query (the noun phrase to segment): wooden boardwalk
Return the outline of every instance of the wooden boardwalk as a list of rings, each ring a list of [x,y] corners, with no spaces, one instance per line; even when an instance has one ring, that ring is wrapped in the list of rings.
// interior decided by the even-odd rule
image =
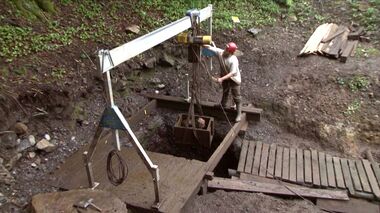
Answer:
[[[368,197],[375,196],[378,200],[380,197],[380,190],[379,186],[380,180],[380,171],[379,164],[372,163],[364,159],[360,160],[356,160],[334,157],[328,154],[314,150],[307,150],[283,147],[272,144],[271,145],[264,143],[244,140],[242,147],[237,171],[240,173],[245,173],[268,178],[275,178],[284,181],[313,187],[320,188],[332,188],[347,189],[351,196],[360,195],[364,197]]]
[[[130,206],[143,209],[151,209],[151,206],[154,202],[154,192],[152,178],[136,151],[132,148],[123,148],[121,154],[128,167],[128,175],[126,180],[121,185],[117,186],[112,185],[107,178],[106,167],[107,154],[112,149],[112,145],[107,145],[103,142],[98,144],[93,163],[95,181],[101,183],[96,189],[109,191]],[[178,212],[183,208],[187,201],[193,194],[197,193],[206,171],[207,164],[204,162],[193,160],[157,153],[147,152],[150,158],[159,166],[160,172],[160,193],[161,201],[160,212]],[[66,161],[53,175],[57,178],[54,182],[55,186],[66,190],[84,188],[88,187],[87,175],[86,175],[82,158],[82,154],[85,149],[84,147]]]

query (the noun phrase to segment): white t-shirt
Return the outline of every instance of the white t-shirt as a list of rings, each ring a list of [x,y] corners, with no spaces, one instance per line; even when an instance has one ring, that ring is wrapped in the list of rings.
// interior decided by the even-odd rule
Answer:
[[[241,76],[239,68],[239,63],[237,57],[234,55],[230,55],[230,56],[226,58],[227,57],[222,56],[223,59],[227,69],[228,72],[229,70],[229,73],[233,73],[233,75],[231,78],[235,83],[240,84],[241,82]],[[210,46],[209,49],[214,52],[218,54],[222,55],[222,54],[224,50],[222,49]]]

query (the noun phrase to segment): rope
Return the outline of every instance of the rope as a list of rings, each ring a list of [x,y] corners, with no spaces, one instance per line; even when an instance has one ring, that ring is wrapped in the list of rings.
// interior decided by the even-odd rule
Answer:
[[[109,180],[112,184],[116,186],[119,185],[124,182],[128,174],[128,168],[125,162],[121,157],[117,151],[118,150],[113,150],[108,154],[107,159],[107,175]],[[119,160],[118,169],[118,173],[115,172],[113,162],[112,160],[115,155],[118,162]]]
[[[293,190],[283,183],[280,179],[276,177],[267,170],[267,168],[265,168],[266,172],[267,172],[272,175],[274,180],[277,180],[278,183],[283,186],[288,190],[300,198],[309,203],[310,203],[317,208],[322,211],[329,212],[333,213],[332,212],[327,210],[322,209],[311,201],[307,199],[298,193]],[[229,119],[226,112],[223,107],[221,103],[219,103],[220,106],[227,121],[231,128],[231,129],[238,140],[240,140],[241,144],[243,142],[244,138],[242,139],[234,130],[232,124]],[[209,71],[207,65],[206,65],[204,60],[200,60],[202,65],[209,77],[213,78],[212,74]],[[215,82],[214,80],[213,82]]]

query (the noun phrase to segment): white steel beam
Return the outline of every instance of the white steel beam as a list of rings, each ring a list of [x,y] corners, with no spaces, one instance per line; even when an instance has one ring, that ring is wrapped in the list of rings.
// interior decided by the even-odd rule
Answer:
[[[100,65],[105,67],[100,67],[103,73],[108,71],[129,59],[159,44],[180,33],[190,28],[191,24],[190,17],[187,16],[183,18],[171,23],[152,32],[131,41],[113,49],[109,51],[109,57],[104,58],[104,60],[100,57],[100,61],[103,61]],[[200,20],[201,22],[211,17],[212,15],[212,7],[211,5],[207,7],[200,10]]]

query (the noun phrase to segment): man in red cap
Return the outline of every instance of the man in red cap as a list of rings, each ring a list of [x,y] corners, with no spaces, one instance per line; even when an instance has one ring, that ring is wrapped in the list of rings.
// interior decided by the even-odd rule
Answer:
[[[241,120],[241,105],[242,107],[241,98],[241,94],[240,90],[241,78],[239,67],[239,63],[237,58],[234,54],[237,49],[237,45],[233,42],[229,42],[226,46],[224,50],[219,48],[208,45],[203,46],[215,53],[218,57],[221,69],[220,72],[220,77],[215,79],[218,82],[222,84],[223,90],[223,94],[221,102],[222,107],[225,108],[227,107],[227,103],[230,90],[231,90],[233,99],[236,105],[237,115],[235,121],[238,122]]]

